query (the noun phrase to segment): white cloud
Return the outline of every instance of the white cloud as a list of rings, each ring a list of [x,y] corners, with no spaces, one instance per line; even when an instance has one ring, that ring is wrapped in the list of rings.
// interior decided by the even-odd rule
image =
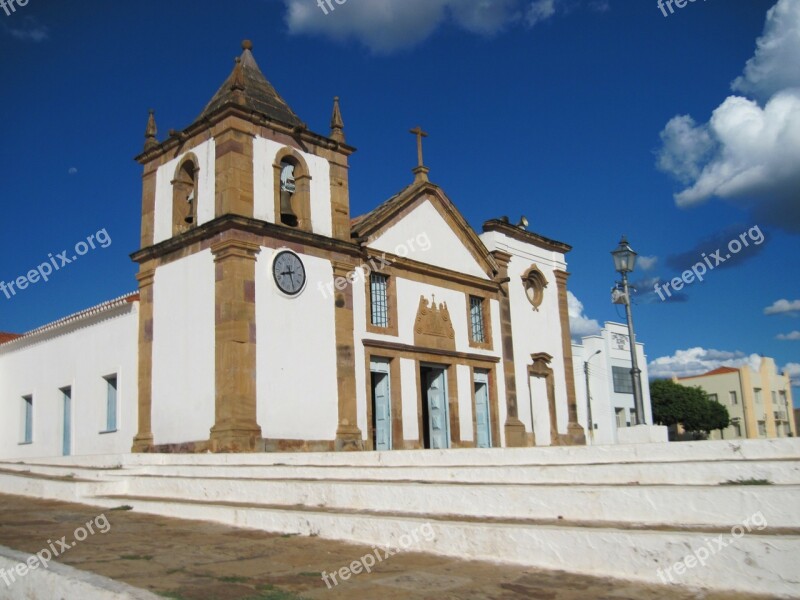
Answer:
[[[450,22],[471,33],[488,36],[496,34],[508,27],[517,24],[531,27],[577,6],[585,6],[590,10],[601,13],[609,9],[606,0],[580,0],[580,4],[568,3],[563,0],[346,0],[340,5],[337,0],[331,0],[332,11],[325,0],[321,0],[324,11],[317,2],[312,0],[283,0],[287,8],[286,20],[291,34],[320,34],[339,41],[356,39],[375,53],[388,53],[413,46],[430,37],[440,25]]]
[[[49,28],[43,25],[35,18],[30,16],[19,17],[14,21],[13,26],[7,25],[2,26],[6,33],[20,41],[37,43],[45,41],[49,38]]]
[[[800,363],[789,363],[784,366],[783,372],[784,374],[790,377],[793,386],[800,386]]]
[[[354,37],[376,52],[387,53],[403,47],[413,46],[430,36],[445,17],[444,10],[448,0],[404,0],[400,2],[389,0],[370,0],[362,3],[355,0],[340,6],[334,2],[335,11],[326,15],[315,3],[304,0],[285,0],[287,4],[287,20],[290,33],[322,34],[339,41]]]
[[[779,299],[770,306],[764,309],[764,315],[773,315],[788,314],[793,316],[800,311],[800,300],[795,300],[791,301],[784,299]]]
[[[761,357],[756,354],[747,355],[741,352],[729,352],[696,347],[677,351],[674,355],[657,358],[650,362],[648,366],[650,378],[670,378],[674,375],[680,377],[700,375],[720,367],[731,367],[736,368],[747,365],[756,370],[760,369]]]
[[[800,70],[797,66],[797,58],[800,54],[800,0],[781,0],[769,11],[763,36],[759,39],[756,54],[746,65],[744,74],[731,84],[736,91],[753,94],[759,101],[741,96],[730,96],[714,111],[708,123],[698,125],[690,115],[679,115],[670,120],[661,133],[662,146],[658,154],[657,166],[677,179],[687,187],[675,195],[676,205],[683,207],[693,206],[714,197],[726,199],[752,211],[756,217],[792,232],[800,232],[800,204],[797,199],[800,182]]]
[[[555,13],[555,0],[534,0],[530,5],[526,13],[526,21],[528,25],[533,26],[552,17]]]
[[[658,260],[658,256],[639,256],[637,259],[636,264],[640,269],[644,271],[648,271],[655,267]],[[649,286],[656,282],[648,280]]]
[[[800,341],[800,331],[795,330],[787,334],[780,334],[775,338],[782,341]]]
[[[584,306],[572,292],[568,291],[568,312],[572,337],[578,339],[584,336],[597,334],[602,330],[597,320],[591,319],[584,314]]]
[[[78,173],[78,169],[75,167],[70,167],[68,170],[68,174],[70,175],[74,175]]]
[[[767,99],[782,90],[800,86],[800,69],[797,64],[800,45],[800,3],[795,0],[781,0],[773,8],[768,11],[764,35],[758,40],[756,53],[746,64],[743,75],[736,79],[731,86],[734,90],[760,98]]]

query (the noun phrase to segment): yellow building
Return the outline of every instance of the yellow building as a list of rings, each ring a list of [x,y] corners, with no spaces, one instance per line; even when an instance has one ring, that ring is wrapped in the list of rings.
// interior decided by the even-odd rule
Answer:
[[[722,433],[718,430],[712,432],[709,439],[749,439],[787,437],[797,437],[796,423],[793,417],[793,403],[790,378],[784,374],[779,374],[773,359],[762,357],[760,367],[757,371],[748,366],[738,368],[722,367],[701,375],[673,379],[677,382],[687,386],[699,386],[713,399],[727,407],[732,423]]]

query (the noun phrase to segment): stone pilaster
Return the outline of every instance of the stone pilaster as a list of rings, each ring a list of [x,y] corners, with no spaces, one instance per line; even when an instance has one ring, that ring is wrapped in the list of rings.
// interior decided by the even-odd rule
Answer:
[[[156,175],[158,164],[151,163],[145,166],[145,170],[142,177],[142,202],[141,225],[141,248],[147,248],[154,243],[155,200],[156,192]]]
[[[213,244],[211,248],[215,258],[215,318],[216,364],[215,424],[211,430],[211,447],[214,452],[251,452],[259,449],[262,439],[261,429],[257,422],[256,379],[256,336],[255,271],[256,257],[260,250],[258,245],[239,239],[227,239]]]
[[[502,353],[507,405],[507,413],[505,425],[505,439],[507,447],[523,447],[528,445],[524,423],[519,421],[512,327],[508,274],[508,268],[511,258],[510,254],[500,251],[491,252],[499,266],[499,271],[496,279],[500,282],[501,292],[499,300],[500,310]]]
[[[233,125],[215,134],[216,159],[215,164],[215,218],[228,214],[235,214],[252,218],[254,213],[253,147],[253,135],[243,126],[239,129]]]
[[[557,281],[557,290],[562,342],[565,382],[567,394],[568,412],[568,427],[566,439],[564,440],[567,445],[586,445],[586,437],[584,428],[578,423],[576,394],[574,380],[574,374],[572,348],[568,309],[567,284],[569,273],[557,269],[554,273]]]
[[[353,270],[353,265],[345,263],[333,262],[333,271],[334,281],[344,280],[348,284],[341,290],[337,289],[334,297],[335,309],[335,329],[337,364],[338,421],[335,446],[336,451],[356,451],[364,449],[363,435],[357,425],[357,407],[356,400],[353,295],[352,282],[346,278]]]
[[[351,228],[349,200],[349,169],[347,155],[336,153],[329,157],[331,185],[331,204],[333,231],[333,238],[345,241],[350,241]]]
[[[152,431],[152,366],[153,344],[153,297],[155,269],[148,264],[142,264],[137,275],[140,296],[139,305],[138,366],[138,431],[133,441],[132,452],[141,453],[152,451],[154,443]]]

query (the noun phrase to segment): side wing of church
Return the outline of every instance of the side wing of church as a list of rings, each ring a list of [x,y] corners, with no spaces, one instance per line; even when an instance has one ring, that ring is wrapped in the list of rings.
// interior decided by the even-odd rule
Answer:
[[[566,244],[542,237],[503,219],[487,220],[478,236],[443,190],[430,181],[423,160],[419,128],[419,162],[410,185],[366,215],[350,218],[348,160],[355,149],[347,144],[337,98],[328,136],[311,132],[262,74],[246,41],[232,73],[193,124],[159,143],[153,113],[148,121],[144,153],[136,158],[143,166],[141,249],[134,253],[139,290],[128,316],[88,319],[84,316],[0,344],[0,391],[12,418],[4,421],[0,453],[3,458],[135,451],[213,452],[373,450],[585,444],[585,437],[577,418],[567,304]],[[59,359],[63,352],[71,355],[54,379],[29,365]],[[100,352],[82,355],[75,327],[100,344]],[[104,343],[109,355],[122,354],[114,366],[100,360]],[[113,422],[115,431],[94,431],[96,422]],[[107,330],[120,322],[132,324],[111,336]],[[119,397],[104,384],[127,385]],[[62,353],[45,350],[58,342]],[[70,386],[69,404],[62,393]]]

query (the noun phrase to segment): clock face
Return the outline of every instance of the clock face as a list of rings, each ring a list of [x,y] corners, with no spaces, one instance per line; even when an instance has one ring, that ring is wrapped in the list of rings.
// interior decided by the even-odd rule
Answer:
[[[287,295],[294,296],[300,293],[304,287],[306,282],[306,273],[302,262],[298,256],[292,252],[288,251],[282,251],[277,254],[273,263],[273,273],[274,279],[279,289]]]

